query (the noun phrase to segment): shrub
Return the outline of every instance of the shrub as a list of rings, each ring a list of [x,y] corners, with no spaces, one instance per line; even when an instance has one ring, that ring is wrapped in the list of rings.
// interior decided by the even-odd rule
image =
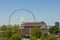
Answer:
[[[11,39],[14,40],[21,40],[21,35],[17,34],[13,34],[15,35],[12,35]]]
[[[37,40],[37,37],[35,36],[31,36],[29,40]]]
[[[36,26],[32,28],[31,35],[33,36],[37,36],[35,37],[40,38],[42,33],[42,30],[37,26]]]

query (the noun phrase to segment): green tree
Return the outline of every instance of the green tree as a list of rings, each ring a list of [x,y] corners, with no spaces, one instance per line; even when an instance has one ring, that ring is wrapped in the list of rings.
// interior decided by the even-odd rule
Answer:
[[[15,32],[16,33],[20,32],[19,31],[19,25],[15,25],[14,24],[13,29]]]
[[[6,28],[8,29],[5,31],[5,36],[6,38],[10,38],[12,36],[13,32],[12,27],[10,26]]]
[[[60,37],[57,39],[60,40]]]
[[[45,33],[43,37],[42,34],[40,40],[48,40],[49,35],[46,33]]]
[[[60,27],[58,30],[58,33],[60,33]]]
[[[21,40],[21,38],[22,38],[20,34],[13,34],[11,38],[11,40]]]
[[[41,37],[40,40],[48,40],[48,38],[47,38],[43,37],[45,38]]]
[[[32,28],[31,35],[33,36],[37,36],[35,37],[40,38],[42,33],[42,30],[37,26],[36,26]]]
[[[57,34],[59,31],[58,32],[59,28],[54,26],[49,28],[49,31],[52,35],[52,33]]]
[[[19,31],[18,27],[20,26],[16,25],[13,25],[15,26],[11,26],[7,27],[7,30],[5,32],[5,36],[7,39],[8,40],[13,40],[13,38],[16,40],[19,38],[15,39],[15,37],[20,37],[22,35],[17,35],[20,33],[16,33]]]
[[[7,27],[8,26],[5,25],[1,26],[1,30],[5,31],[6,29],[7,31]]]
[[[32,36],[28,39],[31,40],[37,40],[37,37],[36,36]]]
[[[57,39],[55,34],[50,34],[49,36],[49,40],[57,40]]]

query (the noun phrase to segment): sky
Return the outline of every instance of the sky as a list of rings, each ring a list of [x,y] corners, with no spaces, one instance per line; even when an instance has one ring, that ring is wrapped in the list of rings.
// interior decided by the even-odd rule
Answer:
[[[44,21],[47,25],[54,25],[55,22],[60,22],[60,0],[0,0],[0,25],[4,25],[4,24],[8,25],[8,21],[11,14],[14,10],[23,8],[26,9],[30,10],[34,15],[36,19],[37,23],[38,22]],[[17,23],[18,25],[21,20],[20,20],[22,17],[24,21],[33,21],[34,20],[32,15],[30,13],[23,10],[22,12],[22,10],[20,11],[15,12],[11,18],[11,24]]]

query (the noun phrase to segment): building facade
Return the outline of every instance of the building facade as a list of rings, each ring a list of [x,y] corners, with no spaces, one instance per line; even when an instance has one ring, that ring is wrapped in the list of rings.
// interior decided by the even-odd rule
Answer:
[[[55,26],[58,27],[59,27],[59,22],[55,22]]]
[[[41,28],[44,33],[47,32],[46,23],[44,22],[26,22],[22,23],[21,27],[22,27],[21,31],[23,36],[27,36],[26,37],[30,36],[32,28],[36,26],[39,26],[37,27]]]

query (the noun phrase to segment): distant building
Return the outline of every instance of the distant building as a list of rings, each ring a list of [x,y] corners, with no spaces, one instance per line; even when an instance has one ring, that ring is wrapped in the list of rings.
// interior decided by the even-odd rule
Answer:
[[[55,26],[58,27],[59,27],[59,22],[55,22]]]
[[[46,33],[47,31],[46,27],[46,23],[44,22],[24,22],[22,25],[23,29],[22,27],[22,35],[25,36],[30,36],[31,32],[31,29],[36,26],[37,26],[42,29],[43,33]]]

